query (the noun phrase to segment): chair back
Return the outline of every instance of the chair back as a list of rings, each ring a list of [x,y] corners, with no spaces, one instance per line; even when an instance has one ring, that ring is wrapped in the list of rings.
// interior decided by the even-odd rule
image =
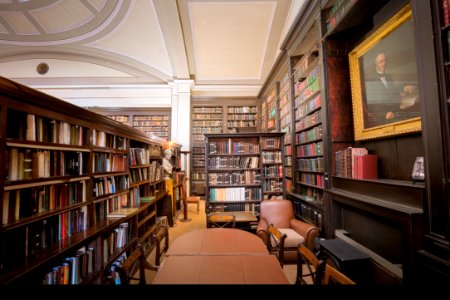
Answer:
[[[138,280],[139,284],[146,285],[145,273],[145,269],[156,271],[158,270],[158,268],[149,264],[146,259],[142,246],[138,245],[136,248],[123,263],[119,266],[115,268],[115,271],[118,272],[120,280],[120,284],[125,285],[129,285],[131,280]],[[136,268],[139,268],[139,278],[132,277],[136,271]]]
[[[293,206],[291,201],[286,199],[278,199],[276,200],[266,200],[261,202],[260,207],[260,217],[266,219],[268,223],[278,228],[287,228],[291,227],[290,222],[291,219],[295,218],[294,213]]]
[[[349,278],[344,274],[335,268],[328,264],[326,264],[326,265],[322,281],[322,284],[342,284],[353,285],[356,283],[351,279]]]
[[[295,284],[299,285],[302,284],[321,284],[325,269],[326,262],[317,258],[315,254],[303,244],[300,244],[297,251],[297,275]],[[303,272],[303,268],[304,264],[308,270],[306,274]],[[305,278],[309,278],[309,281],[305,280]]]
[[[210,215],[208,218],[208,226],[211,228],[223,228],[228,227],[235,228],[236,219],[234,214],[229,214],[231,215]]]

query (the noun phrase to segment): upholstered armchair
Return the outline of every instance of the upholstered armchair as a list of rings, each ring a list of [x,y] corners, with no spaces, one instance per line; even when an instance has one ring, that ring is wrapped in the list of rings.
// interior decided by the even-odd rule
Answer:
[[[265,200],[261,202],[260,209],[260,219],[257,228],[257,234],[267,246],[270,252],[277,255],[281,265],[283,266],[284,262],[296,262],[298,245],[303,243],[308,248],[313,250],[315,239],[318,234],[318,228],[315,226],[295,218],[292,202],[283,198],[282,200]],[[269,225],[273,226],[269,232]]]

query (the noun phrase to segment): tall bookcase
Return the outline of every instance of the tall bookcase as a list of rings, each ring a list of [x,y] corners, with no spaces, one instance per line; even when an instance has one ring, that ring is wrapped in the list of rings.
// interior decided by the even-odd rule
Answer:
[[[1,117],[0,144],[0,186],[2,197],[1,213],[2,221],[0,236],[0,283],[63,284],[103,284],[111,282],[114,266],[121,263],[133,251],[137,244],[142,244],[148,255],[155,247],[153,236],[157,229],[158,219],[167,204],[166,194],[160,166],[162,144],[157,140],[152,140],[141,132],[107,118],[6,79],[0,78]]]
[[[249,212],[257,217],[259,216],[259,202],[275,197],[285,197],[284,184],[283,147],[283,139],[284,133],[238,133],[236,134],[205,134],[206,140],[206,209],[207,216],[222,212]]]
[[[211,99],[197,99],[193,102],[192,109],[193,113],[192,118],[192,128],[191,175],[190,179],[191,183],[191,194],[201,196],[205,195],[206,180],[205,173],[205,139],[204,134],[211,133],[231,133],[256,132],[259,126],[259,118],[258,107],[255,100],[243,99],[213,98]]]
[[[205,140],[204,133],[222,133],[224,125],[224,110],[222,106],[195,105],[193,106],[192,127],[192,168],[190,180],[191,182],[191,195],[205,195],[206,180],[205,173]]]
[[[147,133],[168,141],[171,139],[171,109],[139,108],[110,108],[88,107],[87,109],[106,116],[116,121],[135,128],[142,132]]]
[[[294,90],[294,132],[295,150],[293,154],[295,161],[295,189],[292,193],[296,214],[300,219],[311,223],[318,227],[322,235],[324,234],[324,224],[323,220],[324,206],[325,162],[324,158],[323,125],[322,121],[324,117],[322,89],[322,66],[320,62],[319,51],[320,21],[316,20],[307,31],[305,39],[296,51],[297,56],[291,58]]]

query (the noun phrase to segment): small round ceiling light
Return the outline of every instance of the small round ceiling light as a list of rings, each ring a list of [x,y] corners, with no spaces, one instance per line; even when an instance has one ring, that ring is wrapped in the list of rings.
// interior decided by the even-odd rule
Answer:
[[[49,69],[49,67],[47,63],[43,62],[38,64],[36,69],[39,74],[43,75],[47,73]]]

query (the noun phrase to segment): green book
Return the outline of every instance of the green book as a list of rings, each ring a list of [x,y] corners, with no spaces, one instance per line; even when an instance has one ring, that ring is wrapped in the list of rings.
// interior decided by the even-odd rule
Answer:
[[[155,196],[149,196],[147,197],[140,197],[140,202],[150,202],[154,200],[155,198]]]

